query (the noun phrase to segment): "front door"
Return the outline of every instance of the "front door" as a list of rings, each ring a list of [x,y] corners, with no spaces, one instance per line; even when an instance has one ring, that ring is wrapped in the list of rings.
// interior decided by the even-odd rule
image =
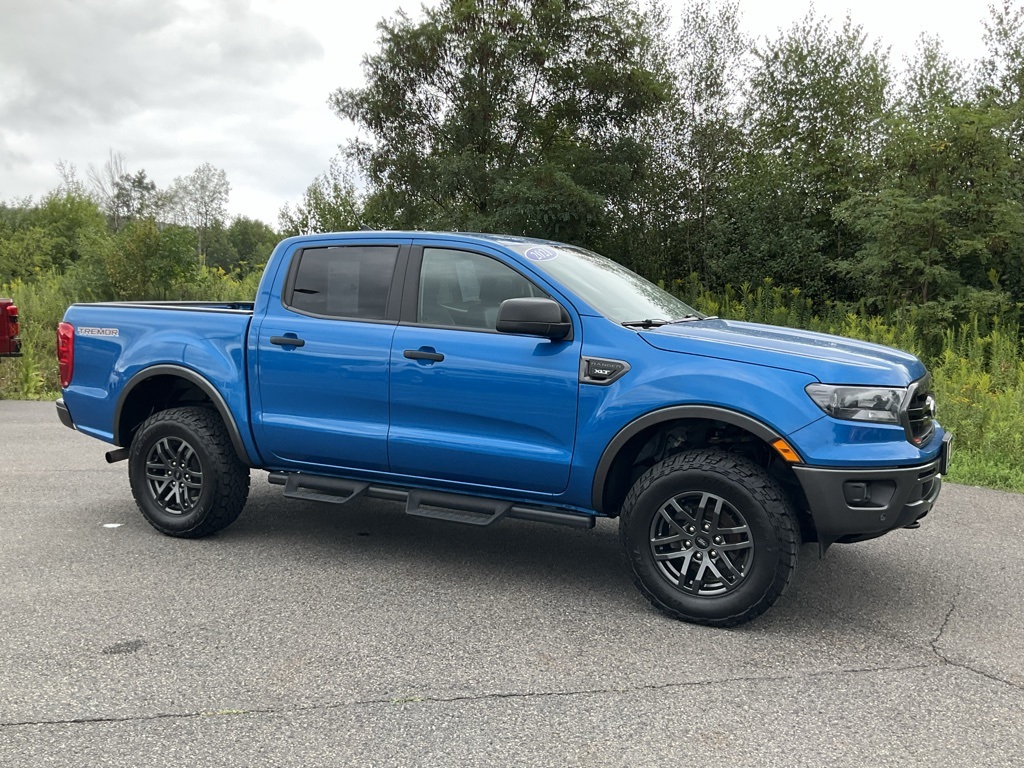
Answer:
[[[392,343],[390,429],[388,442],[391,472],[485,486],[558,494],[567,486],[575,438],[581,334],[569,341],[499,333],[494,329],[499,305],[507,298],[547,295],[541,288],[510,266],[489,255],[452,248],[424,247],[415,285],[405,295],[416,297],[415,309],[406,304]]]

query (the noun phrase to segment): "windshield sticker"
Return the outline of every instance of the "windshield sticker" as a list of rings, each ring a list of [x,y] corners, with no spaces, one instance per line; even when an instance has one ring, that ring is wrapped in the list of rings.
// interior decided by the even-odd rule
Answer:
[[[531,261],[547,261],[556,258],[558,254],[554,249],[544,246],[538,246],[527,249],[524,256]]]

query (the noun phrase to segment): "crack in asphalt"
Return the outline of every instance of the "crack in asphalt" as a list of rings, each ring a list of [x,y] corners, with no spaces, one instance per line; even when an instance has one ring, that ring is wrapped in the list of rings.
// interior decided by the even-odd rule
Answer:
[[[1017,690],[1024,690],[1024,685],[974,667],[967,663],[951,659],[940,646],[957,608],[959,593],[954,596],[938,630],[928,644],[939,665],[923,663],[909,665],[862,667],[815,671],[794,674],[741,676],[667,683],[561,691],[497,692],[449,697],[412,695],[383,698],[355,699],[347,702],[271,708],[232,709],[153,714],[144,716],[100,717],[2,722],[0,728],[142,722],[170,719],[187,719],[262,714],[290,714],[338,709],[348,707],[387,704],[394,705],[418,703],[450,703],[508,699],[531,699],[635,693],[645,691],[658,691],[749,682],[757,683],[794,681],[839,675],[855,675],[882,672],[899,672],[941,666],[950,666]]]
[[[1006,685],[1017,690],[1024,690],[1024,685],[974,667],[967,663],[953,660],[940,648],[940,643],[957,608],[957,601],[960,596],[959,591],[951,600],[950,606],[936,635],[929,643],[932,651],[942,664],[954,667],[980,676],[994,682]]]
[[[497,692],[449,697],[412,695],[383,698],[357,699],[347,702],[273,708],[251,708],[243,710],[227,709],[223,710],[164,713],[143,716],[101,717],[24,721],[0,723],[0,728],[159,721],[166,719],[184,719],[262,714],[289,714],[383,704],[392,705],[428,703],[451,703],[508,699],[532,699],[632,693],[719,685],[741,682],[781,682],[839,675],[855,675],[882,672],[898,672],[935,667],[934,663],[896,666],[861,667],[848,669],[813,671],[797,674],[768,676],[740,676],[715,679],[656,684],[561,691],[519,692]]]

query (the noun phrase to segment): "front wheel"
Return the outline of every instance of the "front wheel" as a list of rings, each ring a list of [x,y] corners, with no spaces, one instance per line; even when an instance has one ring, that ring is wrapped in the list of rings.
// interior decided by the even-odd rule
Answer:
[[[788,497],[765,470],[742,456],[714,451],[687,451],[661,461],[638,479],[624,502],[620,522],[620,540],[638,586],[655,607],[673,617],[690,622],[718,626],[730,626],[749,621],[767,610],[784,592],[795,569],[799,544],[799,527]]]
[[[249,471],[237,456],[223,422],[214,410],[198,407],[184,407],[170,409],[154,414],[141,425],[132,441],[129,459],[129,480],[139,509],[152,526],[166,535],[185,538],[198,538],[219,531],[236,520],[245,504],[249,488]]]

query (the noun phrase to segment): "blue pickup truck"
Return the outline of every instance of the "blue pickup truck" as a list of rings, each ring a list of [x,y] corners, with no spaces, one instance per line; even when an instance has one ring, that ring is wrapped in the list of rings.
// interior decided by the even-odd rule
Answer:
[[[350,232],[288,238],[276,246],[253,303],[129,302],[72,305],[57,331],[62,394],[56,409],[63,424],[113,445],[107,461],[127,459],[131,492],[152,527],[174,537],[200,537],[219,531],[239,517],[248,495],[250,467],[265,469],[287,497],[341,504],[363,496],[401,501],[409,514],[484,526],[508,517],[587,528],[599,517],[618,517],[622,548],[639,588],[657,608],[678,619],[719,626],[739,624],[760,615],[782,595],[793,575],[801,541],[817,542],[821,553],[835,542],[857,542],[918,525],[938,498],[952,439],[937,423],[929,373],[916,357],[890,348],[839,337],[708,317],[609,259],[578,247],[510,236],[408,232]]]

